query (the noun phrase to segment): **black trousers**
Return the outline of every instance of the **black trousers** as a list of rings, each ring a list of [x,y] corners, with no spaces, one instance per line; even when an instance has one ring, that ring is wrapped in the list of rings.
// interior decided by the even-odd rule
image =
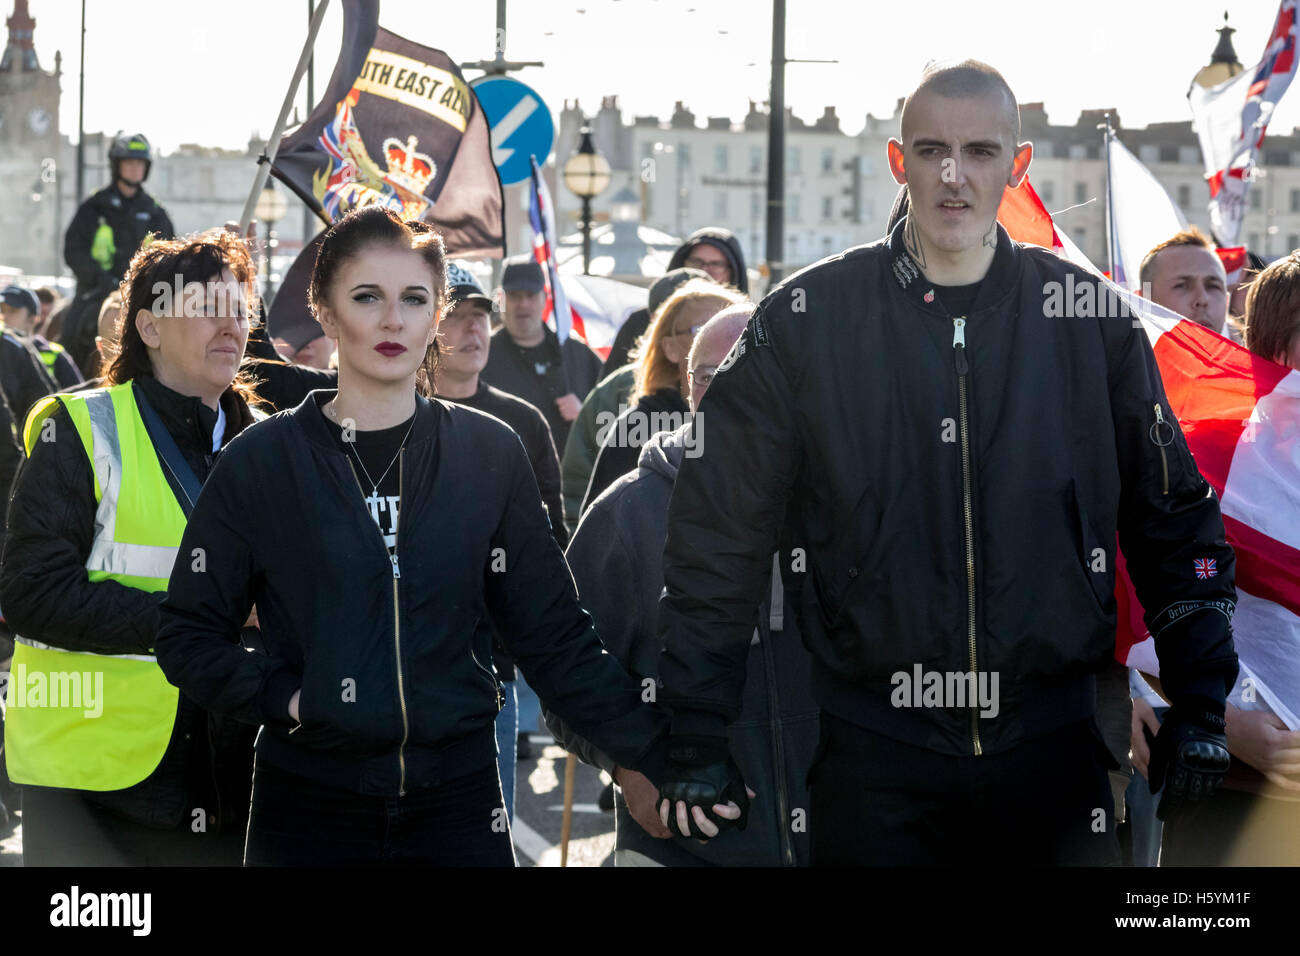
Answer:
[[[245,864],[251,866],[377,866],[382,865],[515,866],[513,847],[496,762],[430,789],[410,791],[403,797],[358,794],[275,768],[258,759],[255,764]]]
[[[1108,770],[1112,761],[1092,717],[997,754],[955,757],[896,741],[823,712],[818,753],[809,774],[810,798],[809,830],[813,865],[912,866],[1009,865],[1119,865]]]

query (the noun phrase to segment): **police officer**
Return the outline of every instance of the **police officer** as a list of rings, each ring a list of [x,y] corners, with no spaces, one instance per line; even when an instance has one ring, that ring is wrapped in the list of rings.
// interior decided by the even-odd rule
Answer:
[[[152,166],[152,148],[144,134],[119,134],[113,140],[108,152],[112,181],[85,201],[74,216],[65,236],[64,257],[77,279],[77,293],[65,326],[63,341],[78,368],[83,368],[94,347],[95,321],[102,299],[116,287],[125,274],[132,257],[147,234],[152,233],[159,239],[173,238],[175,229],[165,210],[142,188]]]
[[[40,317],[40,301],[35,293],[18,285],[10,285],[0,292],[0,327],[14,333],[35,350],[55,388],[68,388],[81,383],[82,376],[62,346],[46,339],[35,331]]]

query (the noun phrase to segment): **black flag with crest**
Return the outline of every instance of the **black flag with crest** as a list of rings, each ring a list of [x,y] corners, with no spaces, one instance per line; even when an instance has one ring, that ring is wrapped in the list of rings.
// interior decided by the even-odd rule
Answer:
[[[422,219],[439,229],[450,256],[497,257],[504,255],[504,199],[491,152],[487,119],[455,62],[445,52],[416,44],[378,26],[378,2],[343,0],[344,22],[341,53],[324,95],[305,122],[281,143],[271,171],[324,219],[333,222],[354,208],[375,203],[387,205],[406,219]]]

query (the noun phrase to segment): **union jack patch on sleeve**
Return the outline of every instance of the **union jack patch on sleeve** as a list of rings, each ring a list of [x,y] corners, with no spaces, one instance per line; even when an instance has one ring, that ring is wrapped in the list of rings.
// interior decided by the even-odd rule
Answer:
[[[1194,560],[1193,565],[1195,574],[1198,579],[1206,580],[1217,576],[1217,564],[1215,559],[1211,558],[1199,558]]]

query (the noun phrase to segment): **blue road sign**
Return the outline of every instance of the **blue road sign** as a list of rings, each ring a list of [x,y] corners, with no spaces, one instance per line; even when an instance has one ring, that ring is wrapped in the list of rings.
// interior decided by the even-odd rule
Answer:
[[[525,84],[507,77],[489,77],[473,83],[472,88],[482,107],[491,131],[493,157],[502,185],[508,185],[526,180],[531,176],[529,156],[535,154],[540,164],[544,163],[553,146],[555,134],[554,124],[549,110],[538,94]]]

